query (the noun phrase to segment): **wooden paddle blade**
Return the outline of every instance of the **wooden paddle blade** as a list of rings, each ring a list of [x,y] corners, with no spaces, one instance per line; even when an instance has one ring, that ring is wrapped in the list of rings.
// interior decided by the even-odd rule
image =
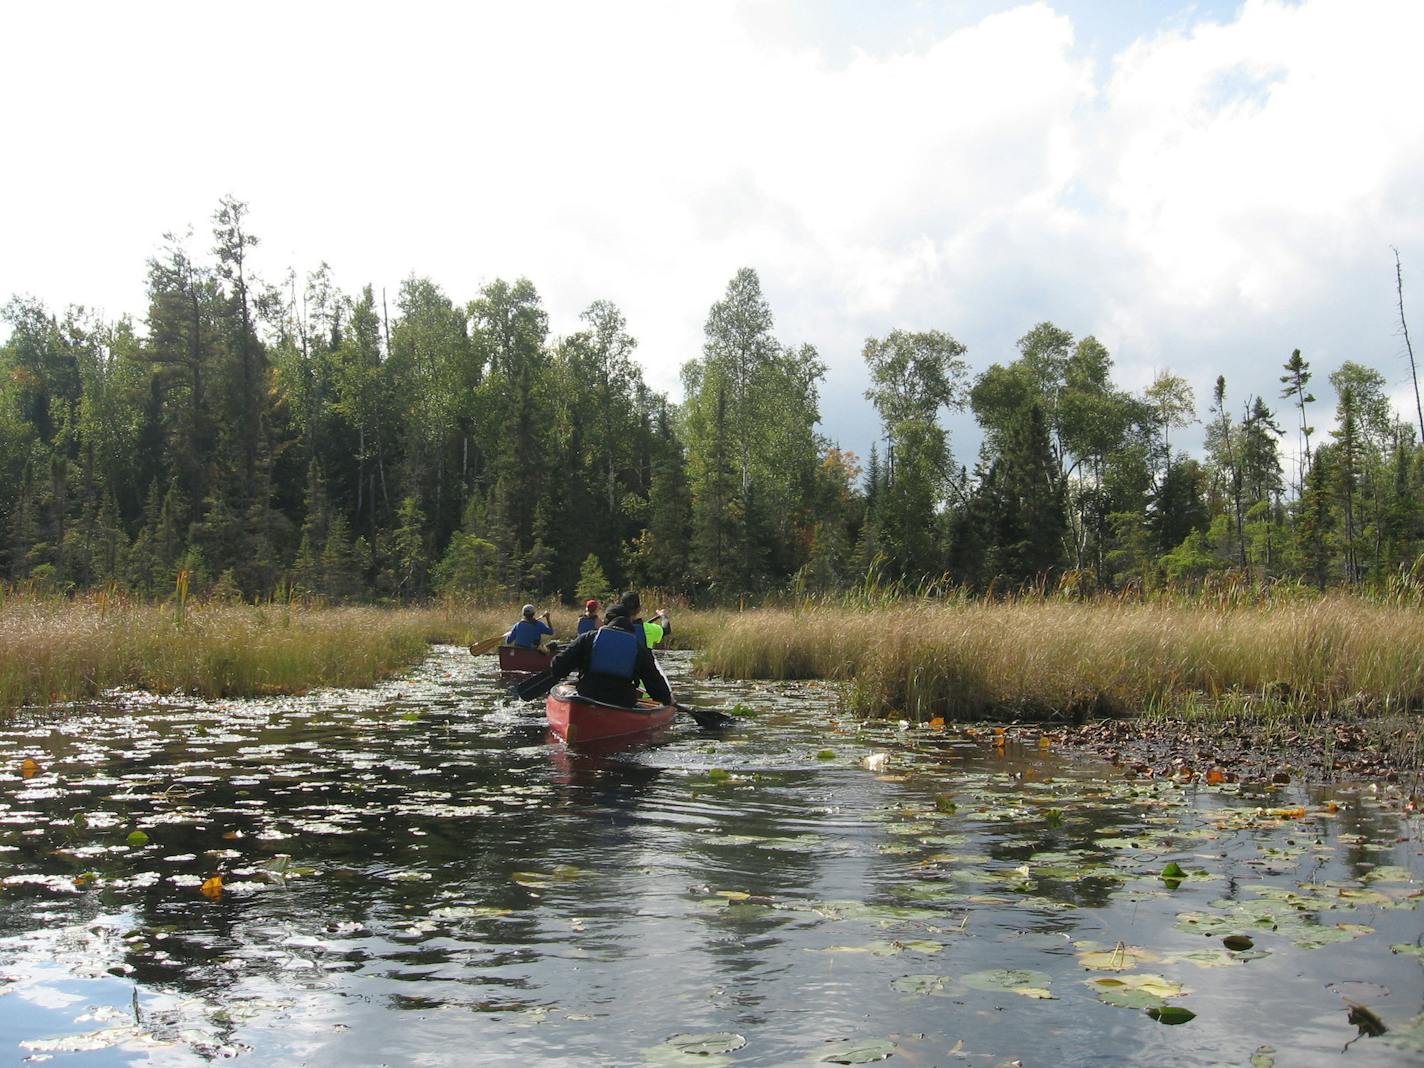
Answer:
[[[736,722],[736,717],[713,709],[699,708],[679,703],[674,706],[679,710],[692,717],[700,726],[710,729],[722,729],[730,726]]]
[[[510,687],[509,692],[511,696],[524,701],[532,700],[545,696],[559,680],[551,670],[545,670],[526,679]]]
[[[473,643],[469,647],[469,652],[473,655],[480,655],[494,650],[504,639],[506,633],[503,632],[490,638]]]

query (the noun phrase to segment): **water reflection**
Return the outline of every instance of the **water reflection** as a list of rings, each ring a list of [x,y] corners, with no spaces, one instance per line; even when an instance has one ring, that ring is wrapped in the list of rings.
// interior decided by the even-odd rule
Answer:
[[[1282,1064],[1332,1063],[1355,1032],[1343,996],[1365,1001],[1397,1032],[1408,1026],[1424,993],[1418,957],[1389,948],[1419,943],[1419,828],[1394,797],[1367,790],[1244,792],[1125,781],[1109,768],[1044,751],[1032,734],[982,735],[837,722],[833,699],[817,687],[728,686],[687,680],[684,656],[668,663],[680,693],[714,706],[744,701],[760,715],[722,739],[682,722],[642,744],[579,752],[548,742],[538,709],[508,702],[495,675],[457,649],[440,649],[417,674],[371,691],[199,706],[126,694],[104,707],[23,717],[0,743],[0,992],[0,1047],[25,1055],[66,1052],[95,1065],[239,1055],[249,1063],[470,1063],[610,1063],[778,1065],[814,1061],[840,1040],[886,1040],[903,1063],[1245,1064],[1266,1044]],[[1095,979],[1159,977],[1163,1002],[1198,1014],[1185,1028],[1162,1026]],[[747,1041],[727,1054],[680,1054],[663,1042],[677,1032],[735,1033]],[[1424,1057],[1374,1037],[1349,1048],[1352,1062],[1383,1065]],[[1226,934],[1251,935],[1251,950],[1226,949]],[[223,890],[210,901],[201,888],[216,875]]]

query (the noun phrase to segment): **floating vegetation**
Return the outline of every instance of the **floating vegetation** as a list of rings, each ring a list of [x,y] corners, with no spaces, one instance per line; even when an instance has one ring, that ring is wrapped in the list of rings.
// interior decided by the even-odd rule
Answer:
[[[1418,801],[1389,785],[1318,790],[1128,779],[1111,767],[1042,747],[1038,732],[843,720],[824,691],[690,681],[683,653],[665,659],[676,688],[725,706],[743,702],[758,713],[734,743],[713,745],[689,722],[654,743],[596,756],[546,743],[537,710],[508,703],[496,677],[458,647],[438,647],[418,671],[367,690],[207,701],[125,692],[104,705],[20,713],[0,742],[0,996],[0,1018],[35,1054],[142,1059],[159,1045],[179,1047],[172,1057],[217,1059],[252,1051],[264,1061],[412,1059],[458,1027],[478,1026],[481,1046],[507,1059],[734,1068],[737,1063],[1078,1063],[1084,1020],[1105,1036],[1102,1056],[1131,1061],[1162,1025],[1179,1026],[1223,1065],[1325,1063],[1346,1044],[1370,1068],[1419,1060],[1424,861]],[[1328,1013],[1297,1024],[1327,989]]]

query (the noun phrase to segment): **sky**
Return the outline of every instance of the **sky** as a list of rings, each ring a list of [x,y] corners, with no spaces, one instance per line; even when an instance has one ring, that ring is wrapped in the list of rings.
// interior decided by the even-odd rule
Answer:
[[[206,248],[211,213],[224,193],[248,201],[259,269],[270,282],[328,261],[341,287],[395,290],[412,273],[429,276],[458,302],[496,278],[529,277],[543,298],[555,335],[571,332],[592,300],[612,299],[625,313],[649,382],[680,400],[679,367],[700,354],[707,311],[741,266],[757,270],[785,345],[813,344],[829,368],[822,388],[823,434],[863,455],[878,434],[861,355],[864,340],[898,329],[947,331],[964,344],[972,373],[1016,357],[1015,341],[1042,320],[1107,345],[1118,385],[1137,393],[1164,369],[1187,378],[1204,413],[1219,373],[1235,409],[1256,393],[1276,402],[1282,365],[1296,347],[1311,364],[1322,410],[1334,404],[1325,377],[1347,359],[1378,368],[1407,416],[1415,410],[1397,304],[1394,250],[1403,262],[1405,308],[1424,356],[1424,130],[1414,55],[1424,34],[1424,4],[1414,0],[1114,1],[830,0],[336,4],[16,4],[0,44],[0,301],[16,293],[143,318],[145,265],[167,232],[193,228]],[[972,466],[977,440],[969,415],[948,416],[958,459]]]

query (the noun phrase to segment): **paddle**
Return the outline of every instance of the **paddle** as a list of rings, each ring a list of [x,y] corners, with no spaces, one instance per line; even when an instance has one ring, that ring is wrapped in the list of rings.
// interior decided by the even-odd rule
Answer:
[[[546,695],[559,680],[553,674],[551,668],[533,675],[510,687],[508,691],[511,697],[526,701],[533,700]]]
[[[473,655],[480,655],[490,651],[497,647],[505,638],[507,632],[503,632],[490,638],[474,643],[469,646],[469,652]]]
[[[713,709],[699,708],[676,702],[674,706],[680,711],[690,716],[701,726],[708,729],[723,729],[736,722],[736,717]]]

